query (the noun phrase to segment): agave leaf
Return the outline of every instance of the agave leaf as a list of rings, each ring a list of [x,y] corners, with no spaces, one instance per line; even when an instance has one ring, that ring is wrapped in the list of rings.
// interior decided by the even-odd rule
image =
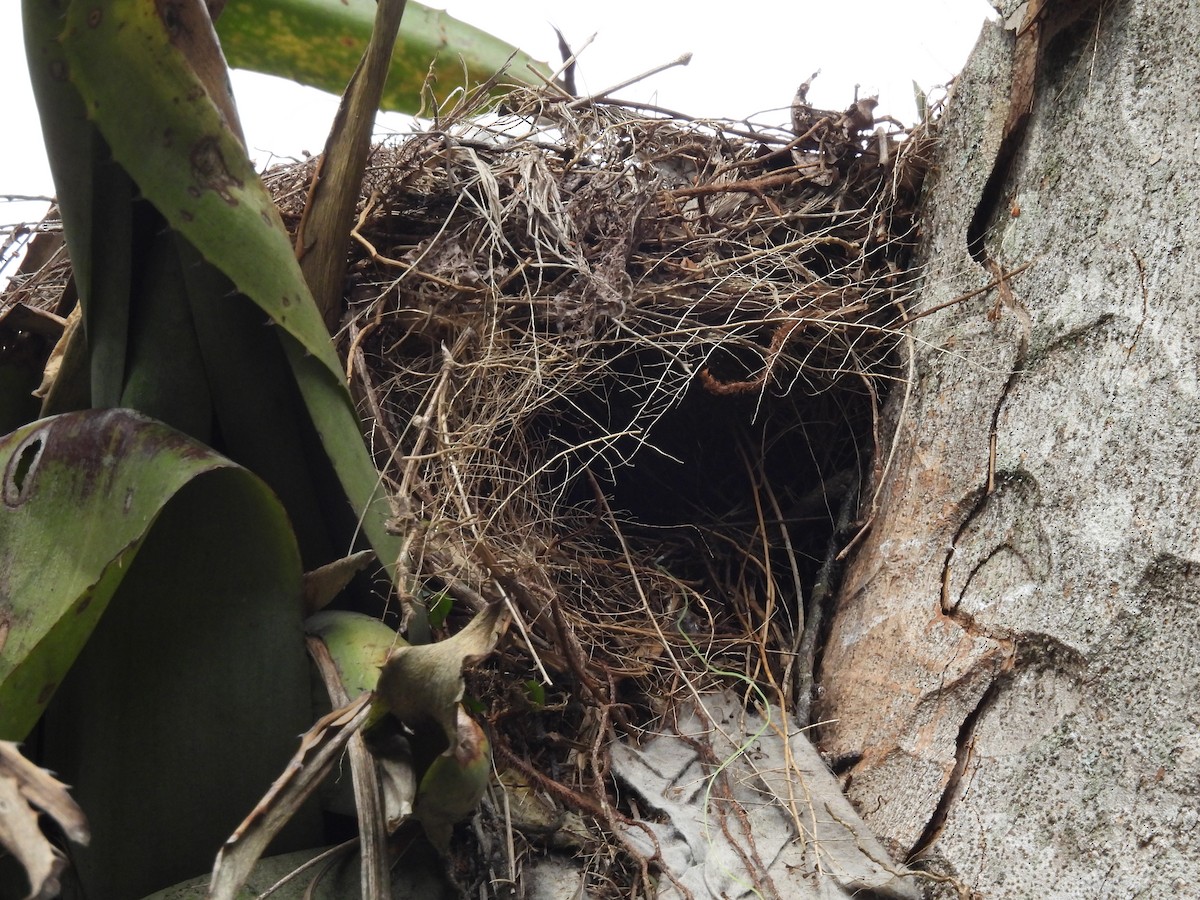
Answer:
[[[128,0],[71,3],[67,9],[60,57],[47,49],[33,63],[51,99],[63,94],[63,127],[48,136],[63,141],[78,133],[101,150],[74,162],[108,173],[97,159],[106,145],[121,173],[127,172],[141,195],[203,258],[202,264],[188,259],[187,248],[179,248],[179,263],[209,383],[221,434],[230,437],[233,455],[270,477],[298,524],[306,549],[320,545],[320,535],[308,535],[321,510],[331,495],[320,472],[305,478],[304,436],[288,437],[308,427],[288,411],[289,389],[272,370],[257,408],[284,422],[270,428],[242,410],[250,381],[233,384],[229,373],[242,377],[265,354],[254,353],[234,359],[222,338],[233,326],[232,342],[262,344],[264,330],[240,313],[238,292],[251,299],[278,327],[271,336],[282,344],[284,360],[334,472],[380,559],[390,566],[398,556],[399,542],[383,526],[388,510],[332,345],[297,263],[278,212],[246,156],[223,78],[211,24],[201,2],[159,4]],[[90,344],[92,319],[113,338],[103,347],[92,347],[93,404],[112,405],[123,399],[131,361],[128,345],[129,298],[133,264],[146,265],[145,233],[158,236],[161,227],[137,228],[131,189],[102,202],[89,194],[66,222],[83,240],[85,262],[91,265],[92,294],[83,293]],[[64,174],[59,187],[65,209],[71,205],[64,188],[93,191],[121,184],[119,177],[81,181]],[[125,238],[108,253],[94,252],[89,242],[109,232],[98,224],[101,210],[113,217],[112,233]],[[103,138],[87,136],[80,127],[79,112],[86,111]],[[221,286],[197,267],[206,263],[222,274]],[[113,272],[99,272],[100,259],[110,259]],[[39,26],[34,37],[54,30],[51,24]],[[276,451],[291,460],[274,467]],[[150,253],[167,252],[164,238]],[[147,395],[140,390],[129,397],[143,403]],[[72,104],[67,88],[79,91]],[[321,553],[305,553],[316,564]],[[207,280],[207,290],[192,289]]]
[[[139,201],[135,239],[135,261],[142,265],[128,301],[129,328],[124,365],[126,376],[117,405],[139,411],[210,445],[212,441],[213,403],[189,301],[185,273],[188,254],[180,254],[175,234],[159,226],[159,216]]]
[[[218,21],[218,30],[229,65],[284,77],[337,94],[343,91],[367,46],[376,10],[374,0],[259,0],[228,4]],[[543,82],[534,72],[550,77],[548,67],[509,45],[446,14],[409,0],[382,99],[382,108],[417,113],[421,104],[421,93],[428,76],[433,75],[432,88],[438,104],[467,81],[471,84],[482,84],[507,66],[506,79],[513,82],[538,86]]]
[[[185,261],[181,268],[195,332],[201,348],[204,374],[210,387],[222,452],[264,477],[287,507],[307,567],[320,565],[335,556],[345,545],[357,522],[353,515],[335,516],[339,510],[350,513],[309,422],[310,418],[277,334],[264,326],[262,311],[241,294],[219,270],[204,261],[182,235],[174,234],[179,254]]]
[[[308,670],[300,627],[300,559],[286,514],[268,487],[254,475],[172,429],[122,409],[74,413],[36,422],[0,440],[4,524],[0,531],[0,620],[8,624],[0,660],[0,734],[21,739],[43,713],[44,763],[70,785],[92,823],[92,844],[74,856],[82,882],[92,896],[137,896],[205,868],[230,828],[268,785],[311,718]],[[296,825],[296,842],[313,841],[312,820],[301,816]]]
[[[130,296],[133,231],[133,186],[126,173],[114,163],[102,138],[88,120],[84,103],[68,77],[69,66],[59,39],[68,0],[23,0],[22,19],[31,83],[37,100],[42,131],[56,187],[75,280],[81,297],[86,300],[84,325],[90,347],[92,400],[95,406],[118,406],[124,382]]]
[[[99,0],[91,3],[73,2],[68,6],[62,43],[72,82],[117,162],[132,176],[143,196],[211,262],[229,276],[237,288],[251,298],[310,354],[322,361],[336,379],[341,369],[292,253],[290,241],[274,203],[261,182],[225,112],[226,97],[212,95],[176,41],[178,34],[212,30],[202,3],[158,4],[132,0]]]
[[[3,474],[4,526],[0,531],[0,613],[7,624],[0,662],[0,738],[21,740],[41,714],[121,582],[159,513],[185,485],[206,475],[236,482],[246,504],[274,504],[271,494],[256,478],[227,460],[159,424],[129,412],[116,410],[69,414],[27,425],[0,440],[0,470]]]

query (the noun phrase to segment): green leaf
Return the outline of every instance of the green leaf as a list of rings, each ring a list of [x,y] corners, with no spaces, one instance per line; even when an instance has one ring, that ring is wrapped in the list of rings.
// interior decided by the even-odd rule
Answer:
[[[422,599],[428,611],[428,617],[430,628],[441,628],[453,607],[453,598],[445,591],[439,591]]]
[[[389,512],[331,341],[303,278],[277,210],[245,154],[224,84],[214,36],[202,6],[145,3],[138,0],[100,0],[70,4],[63,33],[63,57],[47,78],[61,88],[62,62],[117,163],[129,173],[141,194],[236,290],[187,291],[222,434],[242,433],[240,458],[270,477],[273,447],[294,457],[300,440],[288,441],[278,429],[254,428],[254,418],[229,412],[239,403],[235,394],[261,389],[258,382],[231,386],[226,370],[243,373],[261,354],[234,360],[221,352],[222,323],[232,317],[243,332],[229,339],[253,342],[264,330],[239,314],[237,292],[244,294],[269,316],[312,424],[361,526],[382,561],[391,569],[399,553],[399,540],[384,527]],[[321,510],[301,488],[287,489],[303,482],[304,460],[289,461],[290,479],[273,479],[302,531],[316,522]],[[93,383],[99,373],[110,383],[127,362],[115,336],[109,353],[93,347]],[[287,387],[271,381],[257,403],[277,418]],[[142,241],[130,239],[113,251],[127,266],[144,261]],[[98,287],[120,298],[130,278],[92,276]],[[118,197],[98,208],[115,210],[118,235],[135,230],[121,225],[121,211],[132,201]],[[179,250],[183,277],[197,283],[207,277]],[[118,336],[119,305],[113,302],[98,319]],[[111,388],[92,392],[96,404],[113,403]],[[98,292],[84,302],[97,305]]]
[[[174,232],[161,228],[161,221],[154,211],[139,203],[139,221],[131,262],[141,266],[128,299],[129,329],[124,360],[114,360],[112,366],[123,365],[126,375],[117,406],[134,409],[208,444],[212,443],[213,403],[188,296],[186,270],[190,257]]]
[[[27,2],[23,12],[31,73],[59,197],[89,340],[91,406],[131,406],[208,441],[215,417],[225,452],[266,477],[290,511],[306,558],[317,564],[333,555],[329,530],[335,520],[313,494],[321,479],[318,454],[308,453],[308,417],[277,335],[263,326],[263,312],[237,293],[230,281],[206,263],[186,239],[164,227],[162,217],[143,199],[134,200],[135,187],[127,171],[114,161],[69,77],[68,61],[57,39],[64,26],[65,3]],[[136,105],[124,102],[108,106],[109,117],[120,121],[123,110]],[[374,471],[364,466],[363,481],[374,482]]]
[[[336,666],[344,688],[349,696],[354,697],[365,691],[373,691],[379,679],[379,673],[390,652],[397,647],[407,646],[407,642],[393,629],[378,619],[365,614],[341,610],[326,610],[309,617],[305,623],[306,632],[317,637],[325,643]]]
[[[0,440],[0,470],[3,474],[4,528],[0,530],[0,615],[6,624],[0,658],[0,738],[22,740],[37,720],[107,606],[160,512],[186,484],[203,477],[234,482],[244,504],[277,507],[276,501],[256,477],[167,427],[122,410],[70,414],[27,425]],[[278,527],[288,533],[280,509]]]
[[[71,80],[117,161],[132,176],[143,196],[213,264],[226,273],[234,283],[337,379],[341,369],[323,323],[312,302],[278,212],[220,106],[223,99],[212,95],[175,42],[176,30],[212,28],[205,15],[183,23],[160,19],[159,10],[176,14],[189,8],[128,0],[70,3],[62,42]]]
[[[183,237],[176,234],[192,321],[201,350],[223,452],[265,478],[287,508],[307,567],[322,565],[345,549],[358,522],[337,482],[331,465],[321,448],[276,329],[265,328],[262,311],[238,291],[220,271],[204,261]]]
[[[229,65],[284,77],[337,94],[342,92],[362,56],[370,35],[376,7],[373,0],[246,0],[228,4],[218,21],[218,30]],[[536,86],[543,83],[531,69],[550,77],[549,68],[509,45],[446,14],[409,0],[382,101],[384,109],[418,112],[422,88],[432,70],[434,95],[440,104],[467,79],[472,84],[483,83],[507,65],[506,80]]]
[[[71,786],[93,827],[92,844],[74,856],[83,883],[91,896],[137,896],[205,869],[232,826],[255,802],[289,758],[296,735],[310,723],[309,677],[300,621],[301,570],[298,552],[285,511],[261,479],[172,429],[122,409],[68,414],[34,423],[0,440],[3,516],[0,532],[0,620],[7,625],[0,661],[0,734],[24,737],[43,709],[43,762]],[[295,842],[314,842],[311,816],[296,821]]]
[[[442,853],[448,851],[453,825],[470,815],[482,798],[491,776],[492,764],[490,743],[482,728],[459,705],[456,715],[456,738],[450,751],[435,758],[423,776],[417,791],[413,814],[421,823],[432,844]]]
[[[101,136],[87,119],[84,103],[69,79],[69,66],[59,39],[68,0],[23,0],[22,17],[28,65],[47,152],[56,187],[76,285],[85,303],[85,328],[91,353],[91,377],[93,405],[118,406],[124,381],[130,293],[130,261],[133,237],[132,203],[133,186],[125,172],[113,162]]]
[[[546,697],[545,686],[539,681],[535,679],[527,679],[523,684],[527,697],[536,710],[545,707]]]

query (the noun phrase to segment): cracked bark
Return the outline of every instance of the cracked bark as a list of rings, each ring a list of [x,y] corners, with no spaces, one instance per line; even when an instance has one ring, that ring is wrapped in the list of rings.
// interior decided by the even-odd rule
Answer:
[[[1200,881],[1200,709],[1194,701],[1200,686],[1200,529],[1200,222],[1200,147],[1193,105],[1200,86],[1200,20],[1194,5],[1151,0],[1030,4],[1047,16],[1034,61],[1014,74],[1012,35],[989,25],[951,101],[923,221],[926,278],[911,306],[918,314],[1033,262],[999,291],[914,322],[915,385],[903,419],[898,401],[891,411],[898,452],[880,495],[877,524],[849,563],[819,672],[821,742],[833,758],[850,762],[848,794],[894,853],[915,850],[940,858],[969,887],[987,897],[1164,896]],[[1031,71],[1032,103],[1020,125],[1014,80]]]

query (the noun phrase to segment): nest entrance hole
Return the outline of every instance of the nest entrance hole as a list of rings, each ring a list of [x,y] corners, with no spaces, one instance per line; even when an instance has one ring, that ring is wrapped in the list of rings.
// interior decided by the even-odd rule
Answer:
[[[813,395],[765,396],[759,393],[717,397],[697,380],[655,420],[648,434],[626,434],[612,441],[607,453],[588,468],[615,514],[641,543],[668,538],[677,543],[673,574],[694,581],[705,569],[705,561],[728,554],[736,546],[784,545],[783,528],[795,558],[774,567],[797,565],[805,583],[809,584],[836,528],[837,512],[847,491],[857,488],[866,448],[870,448],[871,397],[850,387]],[[533,428],[544,427],[554,440],[570,446],[585,445],[604,434],[621,434],[639,415],[638,395],[617,389],[574,401],[568,409],[554,410]],[[561,501],[564,506],[595,510],[594,486],[588,478],[575,476]],[[574,412],[583,424],[569,424]]]

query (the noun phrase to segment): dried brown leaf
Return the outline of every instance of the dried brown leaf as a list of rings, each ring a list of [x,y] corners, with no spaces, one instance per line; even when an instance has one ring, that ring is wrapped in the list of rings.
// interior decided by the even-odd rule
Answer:
[[[431,719],[442,727],[452,752],[458,747],[457,705],[464,694],[463,667],[488,655],[495,645],[499,630],[500,606],[494,605],[476,615],[468,625],[452,637],[433,644],[397,647],[389,656],[380,674],[377,691],[393,715],[408,725]]]
[[[66,866],[65,856],[47,840],[38,823],[39,812],[44,813],[60,825],[69,839],[81,844],[87,844],[90,838],[86,817],[69,794],[66,787],[45,770],[38,767],[21,755],[15,743],[0,741],[0,843],[10,851],[24,867],[30,884],[29,900],[39,900],[57,896],[60,890],[60,877]]]
[[[364,550],[334,561],[305,574],[303,580],[303,598],[305,614],[310,615],[326,607],[349,583],[353,578],[376,558],[372,550]]]
[[[362,725],[370,712],[370,695],[365,693],[349,704],[322,717],[301,739],[301,746],[261,801],[240,825],[218,853],[209,890],[209,900],[233,900],[270,842],[327,775],[351,737]]]

